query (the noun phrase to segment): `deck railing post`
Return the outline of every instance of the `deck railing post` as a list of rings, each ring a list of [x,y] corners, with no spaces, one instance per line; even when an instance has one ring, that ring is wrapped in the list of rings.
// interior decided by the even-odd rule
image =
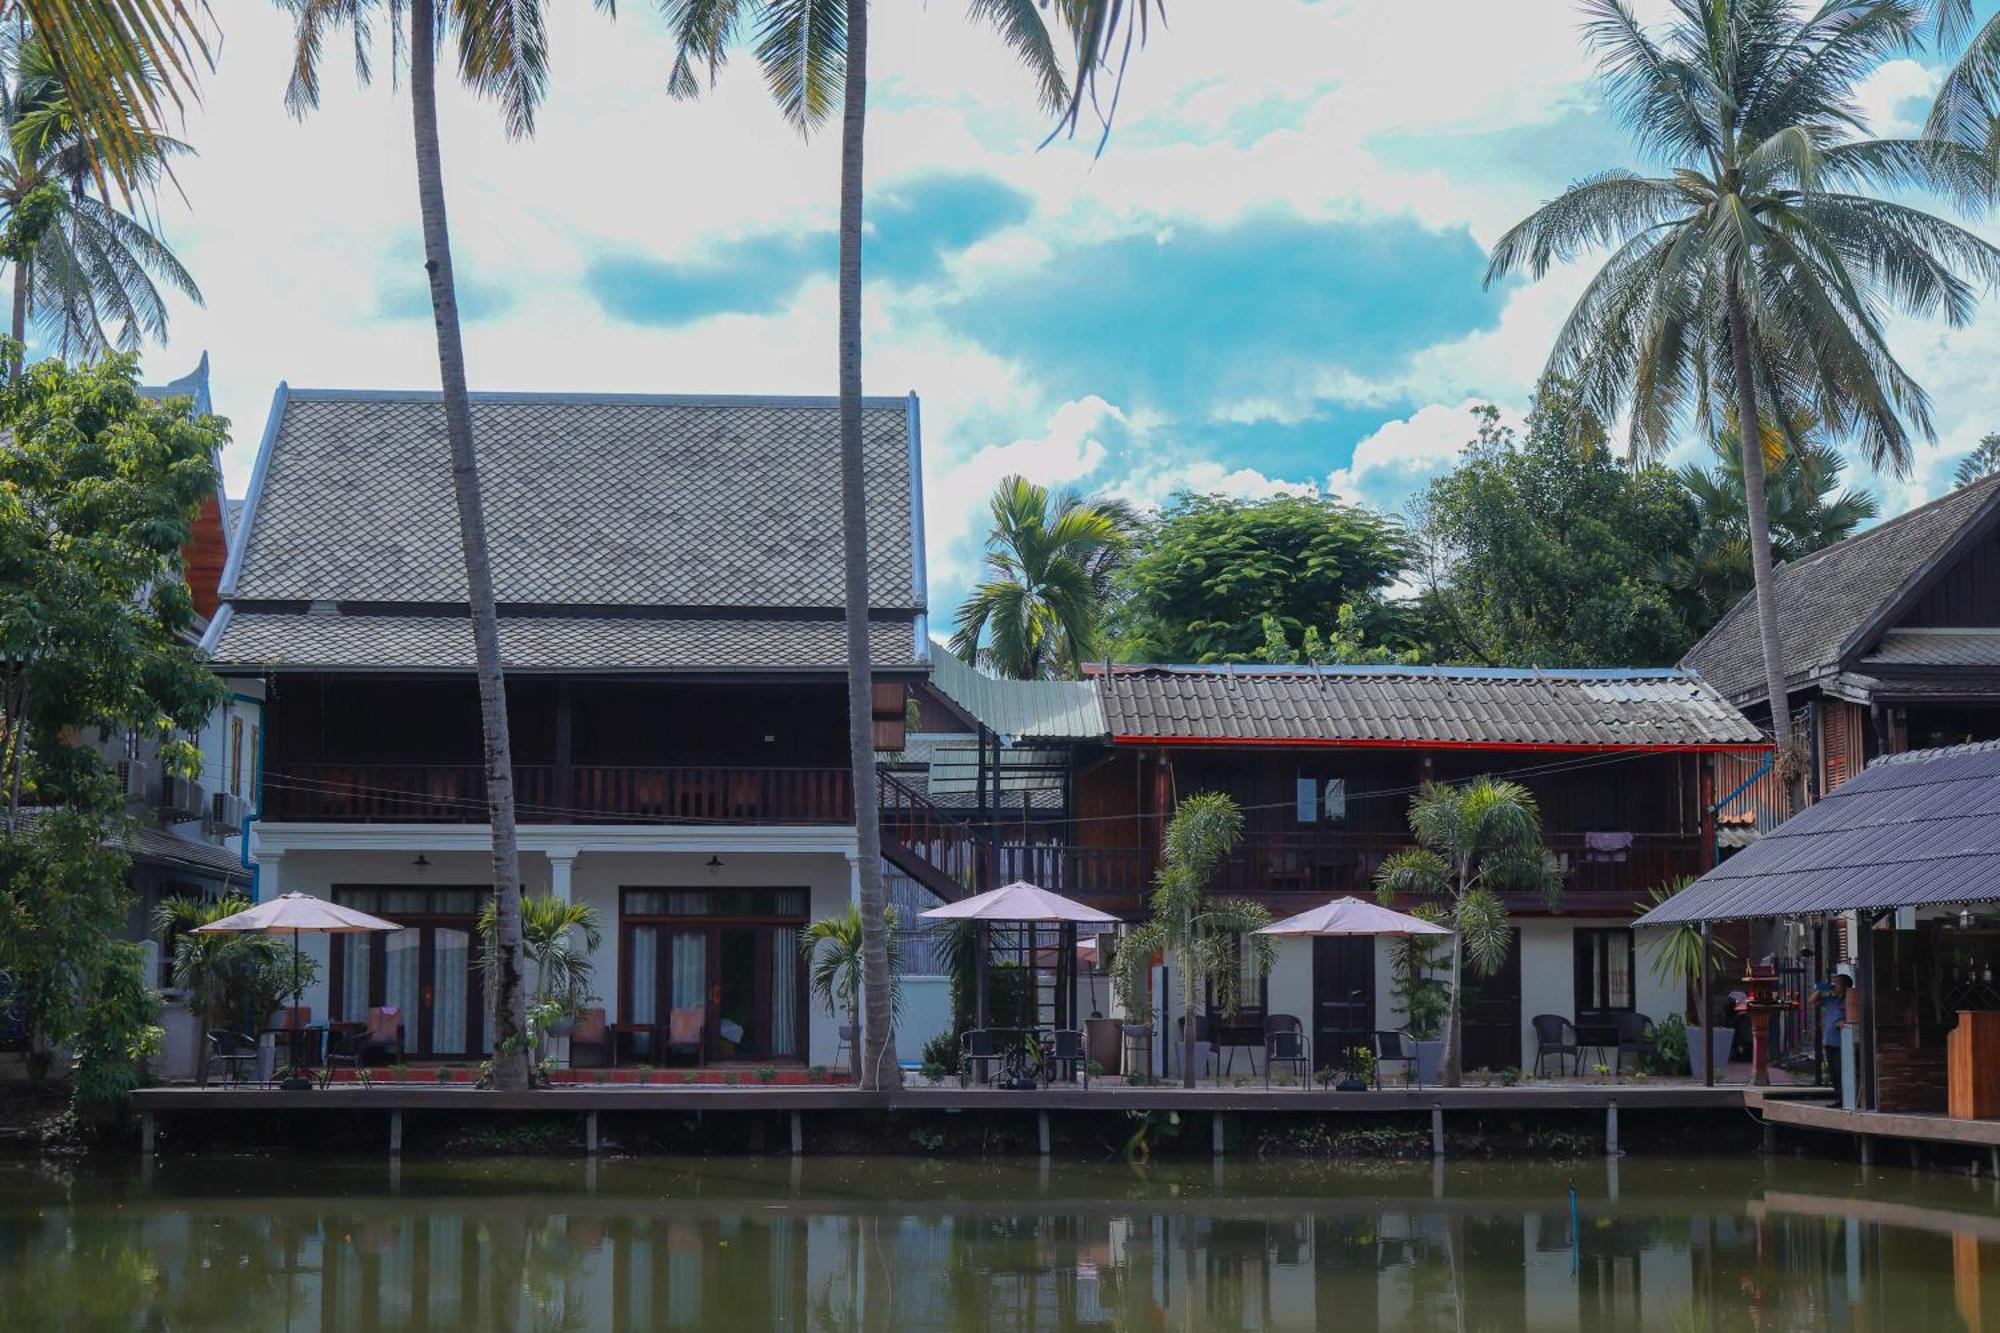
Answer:
[[[1432,1151],[1434,1157],[1441,1158],[1445,1156],[1444,1115],[1441,1103],[1433,1103],[1431,1116]]]
[[[586,1111],[585,1124],[585,1145],[587,1154],[593,1156],[600,1152],[600,1131],[598,1110]]]
[[[144,1157],[149,1158],[153,1156],[155,1151],[155,1115],[151,1110],[141,1112],[140,1121],[141,1152]]]
[[[1614,1157],[1620,1154],[1619,1139],[1618,1106],[1615,1098],[1608,1101],[1606,1109],[1605,1148],[1606,1154]]]
[[[793,1156],[800,1156],[803,1152],[802,1112],[794,1108],[790,1113],[790,1151]]]
[[[389,1152],[392,1157],[400,1156],[402,1151],[403,1131],[403,1112],[399,1107],[390,1111],[389,1134]]]
[[[1045,1109],[1040,1109],[1038,1113],[1038,1138],[1039,1154],[1045,1158],[1051,1154],[1051,1132],[1050,1113]]]
[[[1212,1117],[1211,1123],[1212,1151],[1214,1157],[1219,1159],[1224,1156],[1224,1114],[1218,1110]]]

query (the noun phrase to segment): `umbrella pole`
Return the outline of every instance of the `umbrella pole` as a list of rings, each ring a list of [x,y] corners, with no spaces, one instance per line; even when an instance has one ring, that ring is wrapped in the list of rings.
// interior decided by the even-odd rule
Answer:
[[[299,934],[295,927],[293,931],[294,957],[294,1004],[289,1025],[291,1029],[290,1040],[292,1073],[296,1076],[299,1066],[299,1054],[302,1019],[301,1007],[302,999]]]
[[[975,924],[974,958],[977,1027],[983,1031],[988,1025],[987,966],[986,954],[989,944],[987,924],[980,922]]]

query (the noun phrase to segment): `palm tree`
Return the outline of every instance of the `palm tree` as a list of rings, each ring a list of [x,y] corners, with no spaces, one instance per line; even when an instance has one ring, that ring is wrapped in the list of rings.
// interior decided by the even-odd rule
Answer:
[[[281,941],[265,934],[233,932],[197,934],[195,929],[251,907],[250,899],[231,894],[215,902],[183,896],[165,898],[156,905],[152,920],[154,935],[170,949],[169,974],[173,984],[186,992],[189,1011],[198,1019],[195,1031],[197,1081],[206,1084],[209,1060],[204,1055],[209,1031],[241,1028],[246,1007],[254,1007],[261,998],[256,992],[269,986],[289,960]]]
[[[1151,1011],[1149,976],[1153,956],[1172,953],[1179,969],[1182,994],[1182,1086],[1195,1085],[1196,1014],[1205,989],[1225,1015],[1232,1017],[1241,1003],[1246,956],[1256,964],[1250,975],[1267,973],[1274,953],[1270,938],[1255,933],[1272,920],[1264,907],[1249,900],[1210,897],[1206,887],[1232,852],[1243,831],[1242,811],[1227,794],[1208,792],[1191,795],[1179,803],[1162,837],[1162,862],[1146,920],[1121,939],[1113,960],[1114,983],[1121,1004],[1136,1022],[1147,1022]]]
[[[999,483],[989,503],[994,522],[987,539],[989,577],[977,586],[957,613],[951,649],[969,663],[978,659],[982,640],[990,636],[986,659],[1002,676],[1033,680],[1052,675],[1074,676],[1100,647],[1104,608],[1112,577],[1123,558],[1133,514],[1121,501],[1087,501],[1072,490],[1055,494],[1018,476],[1008,476]]]
[[[801,932],[800,947],[809,968],[809,993],[829,1015],[845,1015],[850,1023],[859,1028],[859,1007],[865,986],[865,930],[859,905],[849,901],[842,912],[813,921]],[[896,909],[888,906],[884,913],[887,935],[892,1014],[901,1017],[901,997],[899,978],[902,949]],[[861,1048],[853,1045],[851,1073],[859,1080],[861,1069]]]
[[[559,1004],[572,1018],[580,1016],[590,997],[589,990],[594,974],[594,955],[603,942],[599,914],[594,905],[549,894],[523,895],[520,906],[523,957],[535,970],[534,995],[537,1001]],[[497,939],[497,906],[490,897],[482,906],[477,921],[483,948],[480,966],[494,953]]]
[[[662,11],[676,43],[668,90],[678,98],[699,96],[704,68],[712,83],[740,26],[756,16],[758,35],[755,53],[783,117],[803,134],[823,124],[832,114],[836,87],[841,91],[842,128],[839,218],[837,371],[849,739],[863,942],[864,1015],[861,1087],[893,1085],[900,1077],[894,1050],[892,981],[888,959],[887,900],[882,874],[873,741],[866,504],[862,423],[861,285],[868,0],[661,0]],[[974,0],[973,14],[993,24],[1036,75],[1047,105],[1062,105],[1065,85],[1052,40],[1033,0]]]
[[[1642,152],[1671,168],[1665,175],[1615,169],[1580,181],[1504,235],[1491,253],[1487,282],[1521,270],[1532,276],[1603,246],[1614,247],[1558,333],[1547,371],[1573,381],[1589,414],[1608,422],[1629,415],[1633,456],[1660,450],[1690,413],[1712,439],[1731,408],[1740,424],[1750,549],[1772,726],[1783,763],[1797,769],[1771,576],[1765,457],[1772,436],[1791,446],[1790,423],[1806,415],[1859,446],[1873,466],[1908,467],[1911,434],[1932,435],[1929,401],[1886,344],[1882,317],[1893,310],[1968,322],[1979,282],[2000,278],[2000,250],[1938,216],[1882,196],[1920,190],[1973,205],[1987,197],[1991,179],[1977,152],[1947,143],[1868,139],[1854,96],[1858,85],[1879,63],[1911,45],[1924,13],[1915,0],[1830,0],[1808,13],[1794,0],[1676,0],[1673,24],[1659,35],[1640,25],[1624,0],[1584,0],[1587,41],[1599,54],[1609,102]]]
[[[1480,975],[1490,975],[1504,963],[1511,945],[1511,923],[1500,890],[1537,890],[1553,905],[1561,890],[1561,868],[1542,843],[1539,810],[1531,793],[1518,783],[1481,776],[1461,786],[1427,783],[1411,801],[1408,820],[1418,846],[1393,853],[1376,873],[1377,894],[1386,906],[1407,895],[1435,899],[1453,932],[1442,1078],[1445,1087],[1457,1087],[1460,1081],[1462,965],[1467,959]]]
[[[285,102],[300,117],[318,106],[320,49],[326,36],[343,25],[353,29],[357,78],[369,81],[371,23],[386,10],[395,57],[407,51],[424,262],[433,307],[446,429],[473,633],[492,844],[496,933],[493,1040],[493,1086],[499,1091],[525,1090],[531,1084],[522,971],[521,878],[511,751],[494,593],[446,215],[436,97],[436,58],[439,42],[455,35],[460,75],[474,90],[499,100],[510,135],[526,136],[546,87],[547,45],[539,0],[497,5],[486,0],[447,0],[442,15],[431,0],[280,0],[295,18],[294,66]]]
[[[2000,471],[2000,433],[1991,433],[1982,437],[1978,445],[1959,461],[1954,471],[1954,484],[1958,487],[1964,487],[1984,477]]]
[[[1669,557],[1666,580],[1689,597],[1690,625],[1702,632],[1754,588],[1741,453],[1732,434],[1713,442],[1716,457],[1713,469],[1690,462],[1675,472],[1676,479],[1694,505],[1698,517],[1692,546]],[[1879,512],[1879,503],[1871,491],[1840,489],[1846,461],[1836,450],[1800,432],[1807,442],[1766,460],[1768,520],[1774,559],[1789,562],[1846,538]]]
[[[168,314],[154,275],[199,304],[202,298],[195,280],[143,219],[90,192],[92,164],[100,152],[90,141],[103,131],[82,120],[44,41],[36,34],[10,43],[11,81],[0,93],[0,125],[6,132],[0,147],[0,216],[5,218],[4,256],[14,264],[10,336],[23,343],[31,314],[60,356],[93,355],[114,346],[130,350],[146,334],[164,340]],[[192,150],[178,140],[152,131],[128,108],[133,121],[122,129],[137,151],[130,188],[151,192],[174,158]],[[116,337],[107,332],[107,322],[118,326]]]

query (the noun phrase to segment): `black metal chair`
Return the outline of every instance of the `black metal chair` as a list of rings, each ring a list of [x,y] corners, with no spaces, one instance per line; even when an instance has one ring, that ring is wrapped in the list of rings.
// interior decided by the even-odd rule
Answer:
[[[993,1071],[1004,1057],[994,1032],[986,1029],[972,1029],[965,1033],[962,1041],[960,1069],[969,1071],[974,1083],[986,1083],[991,1081]]]
[[[1612,1017],[1612,1025],[1616,1034],[1616,1049],[1612,1065],[1614,1074],[1622,1069],[1625,1055],[1629,1053],[1637,1066],[1642,1066],[1646,1044],[1646,1034],[1652,1025],[1648,1016],[1634,1011],[1615,1013]]]
[[[206,1073],[211,1079],[219,1069],[229,1084],[239,1084],[253,1080],[258,1060],[257,1046],[254,1041],[237,1032],[225,1030],[211,1030],[206,1035]]]
[[[1072,1029],[1058,1029],[1048,1034],[1048,1043],[1044,1053],[1044,1063],[1050,1081],[1059,1080],[1074,1082],[1080,1077],[1085,1089],[1089,1087],[1088,1057],[1084,1032]]]
[[[343,1067],[354,1069],[358,1083],[369,1086],[370,1077],[362,1059],[371,1041],[371,1035],[365,1026],[358,1026],[347,1030],[329,1033],[323,1061],[319,1073],[319,1085],[323,1090],[333,1083],[336,1069]]]
[[[1556,1057],[1558,1074],[1562,1073],[1562,1060],[1566,1056],[1571,1060],[1573,1073],[1580,1069],[1580,1052],[1575,1025],[1568,1019],[1558,1015],[1542,1014],[1533,1017],[1531,1021],[1537,1042],[1534,1072],[1537,1077],[1542,1076],[1544,1059],[1552,1055]]]
[[[1376,1090],[1381,1090],[1383,1066],[1390,1063],[1401,1064],[1413,1082],[1420,1086],[1420,1068],[1414,1043],[1404,1030],[1375,1030],[1373,1034],[1373,1048],[1374,1056],[1373,1085]]]
[[[839,1024],[837,1031],[837,1043],[832,1066],[838,1068],[847,1068],[853,1059],[858,1037],[856,1024]]]
[[[1264,1081],[1266,1089],[1270,1087],[1272,1070],[1275,1065],[1284,1064],[1296,1070],[1302,1090],[1311,1086],[1311,1061],[1309,1040],[1298,1016],[1286,1014],[1270,1014],[1265,1019],[1264,1051],[1265,1057]]]

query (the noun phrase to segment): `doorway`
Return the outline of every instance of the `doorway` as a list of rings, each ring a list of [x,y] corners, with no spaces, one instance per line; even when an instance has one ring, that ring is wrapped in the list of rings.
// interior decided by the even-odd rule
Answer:
[[[1375,1006],[1375,938],[1361,936],[1314,938],[1314,987],[1313,1052],[1315,1067],[1325,1069],[1345,1062],[1346,1052],[1356,1047],[1372,1048]]]
[[[1468,957],[1461,957],[1462,1003],[1461,1069],[1516,1070],[1522,1065],[1520,930],[1511,928],[1506,956],[1495,972],[1484,976],[1474,970]]]
[[[620,1023],[654,1029],[661,1054],[696,1055],[703,1061],[801,1061],[807,1021],[805,965],[799,946],[807,908],[806,890],[622,889],[620,927]],[[699,1052],[681,1046],[679,1040],[699,1030]]]
[[[334,886],[334,902],[397,922],[403,929],[383,934],[330,936],[329,952],[330,1019],[365,1023],[371,1008],[392,1007],[398,1011],[404,1057],[451,1059],[484,1054],[484,993],[479,967],[481,948],[476,915],[489,890],[473,886],[428,889]]]

